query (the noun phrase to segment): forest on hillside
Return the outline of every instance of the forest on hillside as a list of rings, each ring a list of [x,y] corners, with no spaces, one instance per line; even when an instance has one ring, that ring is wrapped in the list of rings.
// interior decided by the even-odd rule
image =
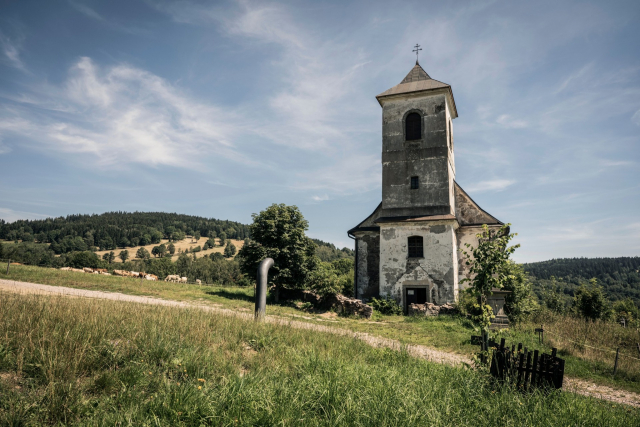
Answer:
[[[249,236],[249,229],[247,225],[232,221],[172,213],[154,212],[109,212],[101,214],[83,215],[78,214],[40,220],[20,220],[10,223],[0,220],[0,239],[12,241],[49,243],[52,251],[57,254],[90,250],[111,250],[159,243],[161,239],[182,240],[188,235],[197,235],[209,238],[219,237],[223,232],[226,238],[242,240]]]
[[[620,257],[618,258],[576,258],[554,259],[547,261],[523,264],[525,270],[531,278],[533,289],[539,299],[543,299],[544,292],[554,291],[562,295],[566,304],[569,304],[578,288],[593,278],[602,286],[607,296],[612,301],[616,301],[631,298],[636,305],[640,307],[640,257]]]

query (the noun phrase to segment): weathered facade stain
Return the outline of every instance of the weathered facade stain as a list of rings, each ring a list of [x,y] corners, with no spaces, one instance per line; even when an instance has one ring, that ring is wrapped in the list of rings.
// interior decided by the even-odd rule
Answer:
[[[380,296],[393,297],[404,306],[406,289],[423,288],[427,290],[427,301],[439,304],[457,301],[461,280],[469,276],[468,267],[459,250],[466,243],[476,244],[476,235],[484,224],[498,228],[502,223],[481,209],[455,182],[455,167],[452,128],[452,120],[458,116],[451,87],[444,83],[434,80],[417,64],[400,84],[377,96],[382,109],[382,201],[372,214],[348,233],[357,240],[358,262],[356,270],[356,297],[366,300]],[[421,118],[419,139],[407,140],[406,119],[411,114],[418,114]],[[409,254],[409,237],[422,238],[422,256]],[[417,181],[417,189],[412,184],[412,178]]]

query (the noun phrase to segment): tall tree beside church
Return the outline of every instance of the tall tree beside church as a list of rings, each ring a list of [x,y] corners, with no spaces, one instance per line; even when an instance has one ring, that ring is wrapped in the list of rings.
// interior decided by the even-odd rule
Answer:
[[[486,299],[491,295],[492,289],[501,289],[517,280],[512,271],[509,258],[520,245],[508,246],[511,239],[518,234],[509,233],[510,224],[504,224],[497,230],[492,230],[484,223],[481,233],[477,234],[478,243],[475,248],[469,243],[464,244],[468,250],[460,249],[466,258],[465,262],[473,279],[463,279],[461,283],[470,282],[473,295],[478,299],[480,313],[476,318],[479,322],[483,332],[487,335],[493,316],[492,310]]]
[[[316,268],[315,245],[305,234],[309,224],[296,206],[288,206],[284,204],[273,204],[262,212],[252,215],[253,223],[249,228],[252,237],[250,242],[241,248],[238,255],[242,260],[242,271],[250,277],[255,277],[258,265],[263,259],[269,257],[274,259],[274,265],[269,273],[269,282],[275,286],[275,296],[278,301],[280,289],[300,289],[304,288],[312,271]]]

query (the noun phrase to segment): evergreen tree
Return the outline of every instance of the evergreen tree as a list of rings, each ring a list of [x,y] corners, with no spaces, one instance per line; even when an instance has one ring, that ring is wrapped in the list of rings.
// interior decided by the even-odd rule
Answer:
[[[230,258],[234,256],[236,252],[236,248],[234,244],[229,240],[227,243],[227,244],[224,251],[224,256],[228,258]]]

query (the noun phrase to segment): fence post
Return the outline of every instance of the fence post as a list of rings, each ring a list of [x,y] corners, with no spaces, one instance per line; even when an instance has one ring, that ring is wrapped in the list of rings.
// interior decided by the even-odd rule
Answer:
[[[7,275],[9,274],[9,270],[10,262],[11,260],[9,259],[7,263],[7,269],[6,273]]]
[[[617,371],[619,356],[619,346],[616,350],[616,354],[614,366],[613,372],[613,376],[615,376]]]

